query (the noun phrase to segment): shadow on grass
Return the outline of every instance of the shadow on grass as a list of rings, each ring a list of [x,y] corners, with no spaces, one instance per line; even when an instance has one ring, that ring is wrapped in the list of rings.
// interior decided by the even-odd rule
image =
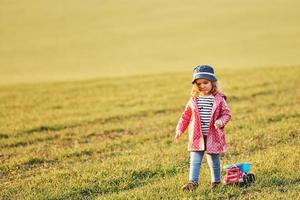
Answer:
[[[70,192],[60,197],[53,197],[48,199],[83,199],[114,193],[118,193],[123,191],[127,191],[135,188],[149,184],[156,180],[161,178],[174,176],[180,172],[180,168],[172,167],[164,169],[155,169],[135,170],[131,172],[125,177],[121,177],[110,180],[103,181],[101,180],[95,179],[90,183],[83,187],[79,188],[75,188]]]
[[[111,123],[115,122],[117,123],[122,121],[136,119],[141,120],[139,119],[147,117],[152,114],[156,115],[161,114],[163,115],[167,113],[171,113],[179,110],[176,107],[176,109],[165,109],[163,110],[159,109],[157,110],[141,111],[134,114],[128,115],[122,115],[112,116],[105,118],[99,118],[92,120],[75,124],[65,125],[42,126],[22,131],[17,133],[17,135],[31,134],[36,132],[40,132],[40,133],[44,132],[55,131],[59,131],[72,128],[80,127],[84,125],[89,125],[101,123],[103,124],[106,123]]]
[[[6,139],[10,137],[6,134],[2,133],[0,133],[0,139]]]
[[[58,134],[53,136],[49,136],[45,138],[39,138],[29,141],[21,141],[10,144],[5,144],[0,146],[2,148],[9,148],[24,147],[29,145],[36,144],[39,142],[46,142],[54,140],[59,138]]]
[[[57,161],[53,160],[48,160],[40,158],[33,158],[19,165],[18,168],[21,169],[26,170],[39,167],[42,166],[49,166],[55,163]]]

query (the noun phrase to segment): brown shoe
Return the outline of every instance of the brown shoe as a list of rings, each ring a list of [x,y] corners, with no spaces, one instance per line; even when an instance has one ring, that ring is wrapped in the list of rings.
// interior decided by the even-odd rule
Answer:
[[[198,188],[198,183],[191,181],[186,184],[182,186],[182,190],[185,191],[192,191],[196,190],[197,186]]]
[[[211,185],[211,189],[215,189],[220,186],[220,182],[213,182]]]

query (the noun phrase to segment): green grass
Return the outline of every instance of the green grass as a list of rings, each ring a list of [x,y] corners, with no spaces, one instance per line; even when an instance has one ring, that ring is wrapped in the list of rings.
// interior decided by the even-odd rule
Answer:
[[[299,199],[300,183],[299,168],[300,164],[299,135],[300,102],[299,79],[300,67],[296,66],[280,70],[276,67],[232,69],[219,69],[217,73],[222,90],[227,94],[233,117],[227,128],[227,139],[229,150],[222,158],[222,165],[245,161],[253,162],[252,170],[257,177],[257,181],[248,188],[223,187],[215,191],[210,190],[210,176],[206,162],[202,166],[200,186],[195,193],[184,193],[179,189],[187,180],[188,170],[187,134],[178,145],[173,142],[176,123],[188,98],[191,87],[190,80],[190,73],[168,73],[164,74],[89,80],[32,84],[20,84],[0,86],[0,164],[0,199],[271,199]]]
[[[140,0],[136,1],[128,0],[109,0],[95,1],[63,0],[41,1],[37,0],[21,1],[15,1],[1,0],[0,5],[0,83],[37,82],[47,80],[68,80],[150,73],[157,73],[173,71],[184,71],[188,70],[197,64],[207,63],[220,68],[224,67],[285,66],[299,65],[300,40],[299,36],[300,30],[299,25],[300,13],[298,9],[300,5],[298,0],[281,1],[277,0],[262,0],[242,1],[238,0],[216,1],[193,0],[188,2],[177,0]]]

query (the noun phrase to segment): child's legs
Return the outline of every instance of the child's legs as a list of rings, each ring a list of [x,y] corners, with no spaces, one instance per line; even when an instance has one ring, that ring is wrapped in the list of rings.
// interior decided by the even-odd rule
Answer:
[[[220,158],[219,154],[207,154],[207,161],[210,169],[212,182],[221,182],[221,171]]]
[[[197,182],[198,184],[200,169],[204,153],[204,151],[196,151],[194,152],[190,152],[190,168],[189,177],[189,181]]]

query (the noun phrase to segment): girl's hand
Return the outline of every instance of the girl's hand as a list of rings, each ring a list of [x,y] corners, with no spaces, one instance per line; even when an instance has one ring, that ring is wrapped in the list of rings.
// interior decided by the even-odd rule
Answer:
[[[179,141],[179,134],[176,134],[174,140],[177,144]]]
[[[219,128],[223,127],[223,122],[220,120],[216,120],[214,124],[215,128]]]

